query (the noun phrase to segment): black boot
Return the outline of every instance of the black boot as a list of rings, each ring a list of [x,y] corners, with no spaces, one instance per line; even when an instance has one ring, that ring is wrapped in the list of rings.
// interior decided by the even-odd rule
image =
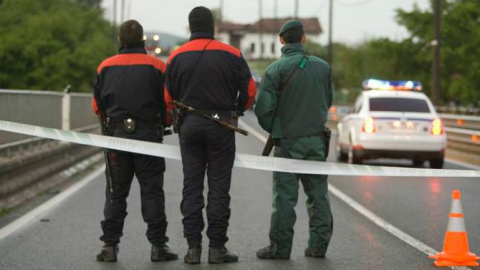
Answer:
[[[172,252],[170,248],[164,243],[159,243],[161,244],[154,244],[152,245],[151,254],[151,261],[154,262],[176,260],[178,259],[178,255]]]
[[[199,264],[201,261],[201,246],[199,245],[192,245],[194,246],[189,246],[187,253],[184,258],[184,262],[188,264]]]
[[[290,259],[290,256],[288,255],[283,255],[277,254],[275,249],[270,246],[268,246],[264,248],[259,250],[256,252],[256,256],[261,259],[277,259],[286,260]]]
[[[305,251],[305,255],[306,257],[321,258],[325,258],[325,253],[323,252],[314,252],[312,251],[308,248],[306,248]]]
[[[106,243],[102,248],[101,252],[96,256],[97,261],[110,262],[116,262],[117,260],[117,254],[119,251],[118,245],[112,244],[108,244]]]
[[[224,247],[220,248],[210,248],[209,251],[209,263],[212,264],[218,264],[227,263],[238,262],[238,256],[235,254],[230,252]]]

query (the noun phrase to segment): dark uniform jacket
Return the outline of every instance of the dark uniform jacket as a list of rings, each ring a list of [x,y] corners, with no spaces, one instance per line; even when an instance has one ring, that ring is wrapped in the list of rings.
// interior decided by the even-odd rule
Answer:
[[[255,113],[262,128],[271,133],[273,139],[292,138],[314,136],[322,134],[327,118],[328,110],[332,103],[333,93],[331,75],[331,68],[326,62],[319,58],[314,56],[309,56],[304,68],[295,75],[281,92],[281,87],[285,84],[291,74],[295,72],[304,56],[303,44],[299,43],[293,43],[282,46],[282,57],[270,65],[266,70],[262,80],[255,107]]]
[[[191,41],[174,51],[168,59],[166,77],[166,87],[168,92],[165,99],[168,105],[172,99],[180,101],[187,105],[199,110],[233,111],[237,110],[242,112],[250,107],[253,103],[256,92],[256,87],[248,66],[241,54],[239,50],[229,45],[214,40],[210,34],[204,33],[192,33]]]
[[[119,54],[104,60],[97,69],[97,78],[94,85],[94,94],[92,102],[93,109],[97,114],[102,112],[116,121],[121,121],[126,118],[130,117],[139,123],[157,123],[161,120],[165,125],[165,105],[163,96],[164,82],[166,66],[161,60],[146,54],[145,48],[133,48],[131,49],[122,49]]]

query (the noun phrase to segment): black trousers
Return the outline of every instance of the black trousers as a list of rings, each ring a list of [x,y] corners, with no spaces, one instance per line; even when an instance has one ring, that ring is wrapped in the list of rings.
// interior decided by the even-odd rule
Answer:
[[[113,150],[108,150],[108,155],[111,167],[114,191],[110,194],[109,184],[107,181],[106,194],[106,200],[104,208],[104,215],[105,219],[101,223],[103,234],[99,239],[109,244],[116,244],[120,242],[120,238],[123,234],[124,221],[127,214],[127,204],[126,200],[129,194],[130,188],[134,175],[136,176],[140,184],[141,200],[141,208],[143,219],[148,225],[146,235],[151,244],[167,242],[166,232],[167,222],[165,212],[165,200],[163,188],[165,165],[165,160],[162,158]],[[121,130],[115,130],[114,136],[118,137],[139,139],[144,141],[159,142],[159,138],[155,130],[137,130],[134,135],[127,135]]]
[[[231,177],[235,153],[235,136],[234,132],[200,116],[192,115],[187,115],[182,123],[179,135],[182,159],[184,178],[183,197],[181,205],[181,210],[183,215],[184,235],[189,245],[197,245],[202,243],[202,234],[205,224],[203,219],[202,210],[205,205],[203,196],[205,172],[207,173],[208,183],[207,215],[208,223],[207,235],[210,240],[209,246],[215,248],[222,247],[228,241],[227,232],[230,215],[230,192]]]

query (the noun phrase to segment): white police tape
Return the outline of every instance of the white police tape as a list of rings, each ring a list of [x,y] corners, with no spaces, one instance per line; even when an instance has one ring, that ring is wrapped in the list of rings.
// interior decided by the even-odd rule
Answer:
[[[288,172],[304,174],[352,175],[377,176],[427,177],[480,177],[480,170],[462,170],[428,169],[400,168],[394,167],[354,165],[313,161],[298,160],[242,154],[236,153],[234,167],[271,171]],[[56,140],[117,150],[162,157],[177,160],[181,160],[180,150],[177,146],[112,137],[36,126],[19,123],[0,120],[0,130]]]

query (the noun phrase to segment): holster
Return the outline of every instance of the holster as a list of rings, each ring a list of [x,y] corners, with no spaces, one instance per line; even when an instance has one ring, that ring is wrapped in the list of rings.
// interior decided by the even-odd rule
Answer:
[[[107,117],[105,120],[105,123],[103,123],[104,127],[104,135],[109,136],[113,136],[114,130],[114,122],[112,118],[111,117]]]
[[[172,129],[174,133],[179,133],[180,131],[180,127],[183,121],[183,119],[185,115],[185,111],[182,109],[173,109],[171,112],[172,125]]]
[[[324,129],[323,133],[325,141],[325,160],[328,157],[329,153],[330,142],[331,136],[331,130],[327,127],[325,127],[325,131]]]
[[[238,127],[238,125],[239,113],[236,111],[232,111],[231,114],[231,116],[229,120],[227,121],[233,126]]]
[[[159,139],[159,142],[163,142],[164,130],[163,125],[160,123],[158,123],[156,127],[156,132]]]

